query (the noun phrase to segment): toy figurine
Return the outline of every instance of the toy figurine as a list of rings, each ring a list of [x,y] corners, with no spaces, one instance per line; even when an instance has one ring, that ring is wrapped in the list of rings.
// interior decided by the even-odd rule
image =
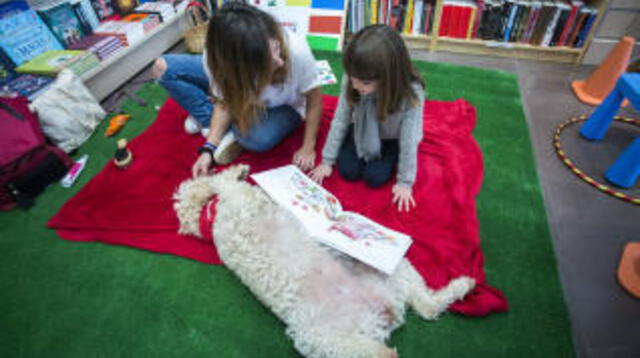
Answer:
[[[123,139],[118,140],[117,145],[117,149],[114,156],[114,163],[118,169],[124,169],[129,166],[133,159],[132,153],[130,151],[127,147],[127,140],[123,138]]]

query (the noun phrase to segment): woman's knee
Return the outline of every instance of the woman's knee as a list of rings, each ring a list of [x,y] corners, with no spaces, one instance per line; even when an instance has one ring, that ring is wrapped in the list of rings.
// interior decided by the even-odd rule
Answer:
[[[166,71],[167,69],[167,64],[164,58],[160,57],[154,61],[151,71],[153,78],[158,79],[162,77]]]

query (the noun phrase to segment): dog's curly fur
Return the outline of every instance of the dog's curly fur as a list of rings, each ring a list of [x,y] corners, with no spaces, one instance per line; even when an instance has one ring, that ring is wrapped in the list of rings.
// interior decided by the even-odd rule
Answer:
[[[259,187],[251,185],[244,180],[248,172],[248,166],[235,166],[216,175],[197,178],[183,182],[174,196],[175,208],[181,224],[180,233],[200,236],[199,217],[201,209],[213,195],[218,195],[217,214],[213,228],[215,245],[224,264],[237,275],[246,286],[287,325],[286,333],[293,339],[295,347],[302,355],[312,358],[334,358],[396,357],[396,351],[386,346],[385,342],[393,330],[403,324],[405,310],[408,304],[424,319],[434,319],[453,302],[464,297],[475,285],[474,279],[463,276],[453,280],[443,289],[435,291],[428,288],[422,278],[408,260],[404,259],[392,276],[387,276],[367,266],[325,247],[314,240],[288,211],[274,203]]]

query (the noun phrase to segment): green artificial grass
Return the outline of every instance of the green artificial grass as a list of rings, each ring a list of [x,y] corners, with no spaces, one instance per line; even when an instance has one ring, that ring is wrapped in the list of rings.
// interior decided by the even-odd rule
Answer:
[[[0,357],[297,357],[291,341],[284,335],[284,326],[264,307],[223,266],[212,266],[177,257],[97,243],[80,243],[61,240],[45,226],[48,219],[112,158],[117,138],[135,136],[151,124],[167,95],[158,85],[147,85],[138,93],[150,103],[146,108],[128,101],[123,108],[134,117],[115,138],[103,138],[106,120],[76,156],[89,153],[88,167],[70,190],[54,185],[41,195],[32,210],[0,213]],[[422,321],[410,311],[406,324],[395,332],[390,343],[398,348],[400,357],[574,357],[569,321],[562,295],[516,77],[510,73],[434,63],[416,62],[417,67],[426,79],[428,98],[441,100],[466,99],[477,108],[478,120],[474,135],[483,150],[485,167],[483,187],[476,201],[488,283],[505,292],[510,302],[510,312],[484,317],[467,317],[448,313],[435,322]],[[319,52],[316,57],[328,59],[338,78],[343,74],[339,54]],[[325,94],[338,95],[339,86],[325,86]]]

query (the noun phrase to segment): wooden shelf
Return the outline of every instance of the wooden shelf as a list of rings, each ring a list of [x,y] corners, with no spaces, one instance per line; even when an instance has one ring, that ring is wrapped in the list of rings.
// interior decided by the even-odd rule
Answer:
[[[598,15],[582,48],[536,46],[527,44],[508,42],[490,41],[478,39],[461,39],[438,36],[443,4],[444,0],[437,0],[434,16],[434,22],[432,28],[432,35],[413,35],[401,34],[408,48],[418,50],[441,51],[470,54],[481,55],[509,57],[542,61],[547,61],[567,63],[581,63],[583,57],[599,24],[607,10],[611,0],[601,0],[592,5],[598,7]]]
[[[103,62],[97,67],[82,75],[83,81],[98,101],[102,101],[110,94],[129,80],[137,73],[182,39],[184,32],[188,26],[184,10],[169,20],[162,23],[146,35],[144,39],[127,47],[123,48],[114,55]]]
[[[576,63],[580,57],[583,49],[564,47],[555,47],[535,46],[527,44],[506,42],[489,41],[476,39],[472,39],[468,40],[443,37],[438,37],[435,46],[434,50],[439,51],[445,51],[483,55],[502,56],[544,61],[549,61],[569,63]]]

